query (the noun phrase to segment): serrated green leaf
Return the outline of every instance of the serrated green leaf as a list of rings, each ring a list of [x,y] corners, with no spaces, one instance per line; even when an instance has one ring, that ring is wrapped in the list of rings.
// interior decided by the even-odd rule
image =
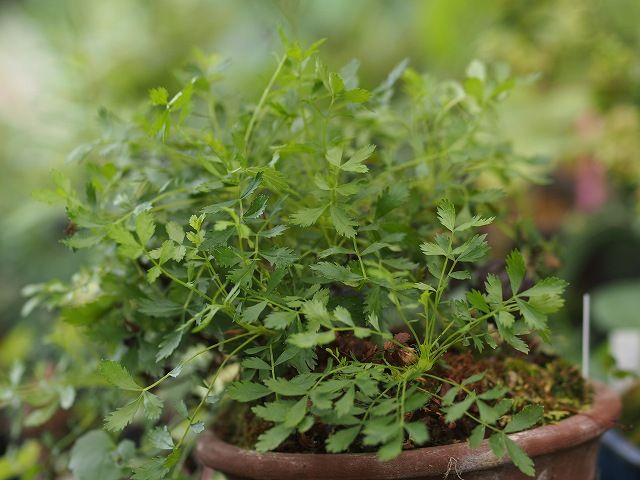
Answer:
[[[292,224],[304,227],[308,227],[316,223],[317,221],[326,209],[327,205],[315,208],[307,208],[300,211],[290,216],[290,221]]]
[[[144,391],[142,396],[143,398],[143,409],[145,417],[151,420],[157,420],[160,416],[162,412],[163,404],[162,400],[156,395],[148,391]]]
[[[178,244],[180,244],[183,242],[185,234],[183,229],[180,225],[173,221],[169,221],[165,226],[166,231],[169,238]]]
[[[464,231],[471,228],[483,226],[490,224],[495,220],[495,217],[482,218],[482,217],[476,215],[470,220],[462,223],[455,228],[456,232]]]
[[[516,467],[527,476],[535,477],[535,470],[533,461],[522,449],[519,445],[509,438],[505,436],[504,441],[508,455]]]
[[[356,285],[362,278],[361,276],[351,271],[344,266],[328,262],[320,262],[309,267],[328,281],[337,282],[341,282],[350,285]]]
[[[437,215],[440,222],[445,228],[452,232],[455,230],[455,226],[456,216],[455,208],[453,204],[449,199],[445,198],[446,199],[441,200],[437,208]]]
[[[378,460],[382,462],[394,459],[402,452],[402,445],[404,441],[404,436],[402,430],[398,433],[389,439],[383,446],[378,449],[377,456]]]
[[[283,424],[278,424],[260,435],[256,443],[255,447],[258,452],[265,452],[273,450],[279,446],[283,441],[287,439],[294,430],[292,427],[287,427]]]
[[[140,241],[141,245],[146,245],[153,235],[155,231],[155,224],[152,215],[148,212],[141,212],[137,217],[135,223],[136,228],[136,232]]]
[[[296,402],[289,400],[281,400],[283,399],[273,402],[268,402],[251,408],[255,415],[268,421],[280,423],[284,421],[287,414],[294,404]]]
[[[489,445],[491,449],[494,454],[498,459],[502,459],[506,453],[504,440],[507,436],[500,432],[501,433],[496,433],[492,434],[489,438]]]
[[[340,167],[342,160],[343,150],[339,147],[330,147],[327,151],[325,158],[332,166]]]
[[[288,340],[289,343],[303,349],[308,349],[316,346],[330,343],[335,340],[335,332],[331,329],[330,331],[318,332],[306,332],[296,333],[290,336]]]
[[[401,183],[395,183],[387,188],[379,198],[376,204],[376,218],[383,217],[393,210],[405,204],[409,197],[409,192],[406,186]]]
[[[241,365],[244,368],[260,370],[271,370],[271,365],[266,362],[260,358],[256,357],[249,357],[242,360]]]
[[[481,444],[484,438],[485,434],[485,426],[480,424],[475,427],[472,431],[468,439],[469,447],[473,449],[478,448]]]
[[[308,374],[306,375],[299,375],[289,380],[282,378],[270,378],[265,380],[265,384],[272,392],[285,396],[294,396],[305,395],[310,388],[311,388],[317,377],[318,376]]]
[[[351,411],[354,405],[355,395],[355,390],[353,386],[347,389],[343,396],[335,402],[335,410],[338,416],[348,415]]]
[[[258,236],[266,238],[273,238],[278,236],[284,233],[288,228],[286,225],[277,225],[276,227],[266,230],[262,231],[258,233]]]
[[[363,147],[359,149],[352,155],[348,161],[342,164],[340,168],[344,171],[362,173],[368,172],[368,167],[362,163],[371,156],[375,149],[375,145],[370,144]]]
[[[487,292],[487,299],[488,303],[493,304],[498,304],[502,303],[503,296],[502,285],[500,280],[497,276],[493,274],[488,274],[485,283],[485,288]]]
[[[160,457],[155,457],[145,462],[133,470],[132,480],[162,480],[166,478],[169,472],[169,468],[165,464],[165,459]]]
[[[352,427],[338,430],[329,435],[326,441],[326,448],[329,453],[339,453],[347,450],[357,437],[361,428],[359,425]]]
[[[142,387],[136,383],[129,373],[120,363],[113,361],[102,361],[99,366],[99,373],[111,384],[124,390],[137,391],[141,391]]]
[[[350,313],[347,309],[341,306],[337,306],[334,311],[334,316],[336,320],[344,324],[351,326],[355,326]]]
[[[562,295],[567,285],[567,282],[559,278],[553,277],[549,277],[542,280],[529,289],[521,293],[520,295],[530,297],[557,296]]]
[[[254,199],[244,213],[244,218],[249,219],[253,219],[258,218],[263,215],[266,209],[269,198],[267,194],[258,194]]]
[[[295,403],[288,411],[285,416],[284,423],[285,427],[297,427],[304,418],[307,411],[307,406],[308,398],[305,396]]]
[[[267,328],[279,330],[284,330],[297,318],[297,314],[295,312],[287,311],[274,311],[269,314],[264,320],[264,324]]]
[[[468,385],[475,383],[481,380],[485,377],[486,373],[487,372],[481,372],[470,376],[466,378],[462,381],[461,385],[465,386]]]
[[[516,302],[520,311],[524,318],[526,324],[531,328],[537,330],[541,330],[546,328],[546,316],[533,307],[530,303],[524,301],[518,298]]]
[[[156,355],[156,362],[159,362],[164,359],[170,357],[180,344],[182,339],[183,334],[183,330],[177,330],[168,333],[164,336],[161,342],[158,346],[159,347],[158,351]]]
[[[360,88],[356,88],[344,92],[343,97],[346,101],[354,103],[363,103],[368,101],[371,97],[371,93],[367,90]]]
[[[498,314],[497,320],[500,325],[507,328],[511,328],[514,324],[515,320],[515,317],[510,312],[504,311],[500,311]]]
[[[527,405],[518,413],[514,415],[509,423],[504,430],[505,433],[515,433],[529,428],[537,424],[542,418],[544,411],[544,407],[537,405]]]
[[[149,90],[149,98],[151,105],[156,106],[163,106],[167,104],[169,95],[167,90],[163,87],[157,87]]]
[[[172,450],[175,445],[167,426],[162,427],[158,427],[154,429],[150,432],[148,437],[150,442],[152,446],[158,449],[165,450]]]
[[[447,252],[439,245],[435,243],[431,242],[426,242],[421,244],[420,248],[424,255],[429,256],[447,256]]]
[[[518,250],[513,250],[508,256],[506,260],[506,271],[509,278],[512,291],[514,295],[519,291],[526,272],[526,268],[524,258]]]
[[[446,409],[446,416],[445,418],[446,422],[453,422],[458,420],[466,413],[470,406],[474,403],[475,399],[474,395],[468,395],[463,401],[453,404]]]
[[[343,209],[335,205],[331,205],[330,210],[331,219],[334,226],[339,235],[349,238],[355,237],[356,233],[355,229],[353,227],[357,225],[357,223],[347,216]]]
[[[227,387],[227,393],[230,399],[242,402],[247,402],[259,399],[271,394],[271,390],[264,385],[248,381],[238,381],[231,384]]]
[[[262,171],[257,173],[241,194],[240,197],[241,200],[252,194],[261,184],[264,173]]]
[[[261,302],[255,305],[245,308],[242,313],[242,320],[245,322],[250,324],[255,322],[259,317],[261,313],[266,307],[267,303],[265,302]]]
[[[298,259],[298,255],[294,253],[292,249],[287,247],[280,247],[280,248],[262,251],[260,255],[264,258],[273,266],[277,267],[282,266],[286,266],[290,265]]]
[[[105,427],[107,430],[116,432],[120,431],[133,421],[143,402],[142,395],[135,400],[124,406],[119,408],[107,416],[105,420]]]
[[[430,438],[428,430],[424,422],[417,421],[415,422],[405,423],[404,427],[413,442],[417,445],[421,445],[427,442]]]

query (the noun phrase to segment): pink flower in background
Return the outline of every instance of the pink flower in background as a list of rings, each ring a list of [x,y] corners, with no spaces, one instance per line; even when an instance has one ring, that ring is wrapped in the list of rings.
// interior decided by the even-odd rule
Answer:
[[[590,157],[585,157],[579,161],[577,168],[576,175],[575,206],[578,210],[591,213],[599,211],[607,200],[606,170],[602,164]]]

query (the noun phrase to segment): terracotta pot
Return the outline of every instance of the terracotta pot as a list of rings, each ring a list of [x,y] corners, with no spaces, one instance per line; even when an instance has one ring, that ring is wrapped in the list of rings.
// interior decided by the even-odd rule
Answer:
[[[479,448],[472,450],[464,443],[407,450],[395,459],[387,462],[379,462],[374,454],[329,454],[261,453],[236,447],[219,439],[211,432],[205,432],[198,445],[197,456],[204,466],[226,474],[229,480],[379,480],[406,479],[425,480],[429,479],[500,480],[510,480],[531,479],[515,468],[507,458],[498,459],[494,456],[485,440]],[[536,478],[540,480],[594,480],[596,476],[596,465],[598,445],[601,435],[614,424],[621,410],[621,402],[616,393],[599,383],[594,382],[595,398],[590,410],[568,418],[554,425],[549,425],[510,435],[535,461]]]

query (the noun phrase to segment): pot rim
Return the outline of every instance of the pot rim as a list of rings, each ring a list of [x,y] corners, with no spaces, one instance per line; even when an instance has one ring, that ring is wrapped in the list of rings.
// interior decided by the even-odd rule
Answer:
[[[467,442],[405,450],[395,459],[384,462],[377,461],[375,453],[288,453],[270,452],[262,453],[241,448],[223,441],[211,431],[206,431],[197,444],[197,457],[203,465],[226,473],[254,479],[316,479],[320,478],[343,479],[364,478],[353,475],[366,473],[366,478],[372,480],[404,479],[422,475],[445,475],[453,469],[460,474],[470,471],[483,470],[511,463],[508,457],[498,458],[493,455],[486,438],[477,449],[469,449]],[[557,423],[508,435],[513,440],[533,458],[553,452],[568,449],[595,439],[613,426],[621,411],[621,400],[615,392],[600,382],[590,381],[594,389],[594,399],[590,409],[572,416]],[[322,476],[312,476],[318,471]]]

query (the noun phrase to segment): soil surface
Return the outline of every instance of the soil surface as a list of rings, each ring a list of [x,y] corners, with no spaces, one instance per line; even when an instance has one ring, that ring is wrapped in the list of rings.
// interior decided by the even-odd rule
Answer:
[[[482,357],[466,352],[448,352],[431,373],[458,383],[476,373],[487,372],[482,380],[468,386],[478,394],[497,385],[502,385],[510,389],[506,397],[513,399],[515,412],[528,404],[543,405],[545,413],[543,423],[554,423],[587,408],[591,402],[592,392],[576,368],[558,357],[539,352],[526,355],[497,353],[493,351],[491,356]],[[224,408],[215,427],[218,436],[228,442],[244,448],[252,448],[260,434],[273,425],[257,417],[251,411],[252,404],[233,403]],[[421,447],[442,445],[466,441],[476,423],[466,416],[455,422],[446,423],[438,399],[434,398],[420,409],[408,414],[407,421],[421,420],[427,425],[430,435],[430,441]],[[332,426],[318,422],[306,433],[297,433],[288,438],[277,450],[281,452],[324,453],[325,439],[334,431]],[[434,381],[423,381],[422,385],[433,391],[440,387],[442,396],[449,390],[449,385]],[[375,448],[363,446],[357,439],[350,448],[350,453],[375,451]],[[385,352],[387,360],[395,355],[398,363],[412,360],[396,356],[398,352]],[[362,357],[370,357],[372,353],[365,346],[359,345]],[[403,449],[418,448],[407,440]],[[469,413],[479,414],[474,404]],[[510,417],[502,417],[505,424]]]

